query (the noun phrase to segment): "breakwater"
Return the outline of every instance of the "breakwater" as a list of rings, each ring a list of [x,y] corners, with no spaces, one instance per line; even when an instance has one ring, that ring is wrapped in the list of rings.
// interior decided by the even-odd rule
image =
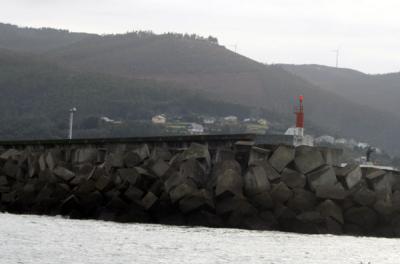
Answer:
[[[8,212],[53,215],[62,215],[80,219],[96,219],[125,222],[142,222],[181,225],[199,225],[215,227],[228,227],[264,230],[277,230],[306,233],[325,233],[400,237],[400,177],[396,173],[372,168],[362,169],[358,165],[337,166],[337,153],[330,149],[256,144],[257,140],[253,135],[207,136],[89,140],[51,141],[0,142],[0,210]]]

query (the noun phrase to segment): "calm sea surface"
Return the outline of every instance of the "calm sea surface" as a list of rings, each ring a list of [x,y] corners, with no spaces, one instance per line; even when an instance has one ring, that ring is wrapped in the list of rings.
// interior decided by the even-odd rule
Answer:
[[[121,263],[125,264],[136,263],[284,263],[292,264],[297,263],[357,263],[400,263],[400,239],[391,239],[322,235],[303,235],[263,231],[251,231],[228,229],[191,228],[141,224],[121,224],[108,222],[71,220],[54,217],[47,217],[22,215],[0,214],[0,264],[29,263],[97,263]]]

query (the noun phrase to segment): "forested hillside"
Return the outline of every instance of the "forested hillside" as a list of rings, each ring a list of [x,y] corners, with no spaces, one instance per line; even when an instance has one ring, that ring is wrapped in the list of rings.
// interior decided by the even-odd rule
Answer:
[[[68,123],[68,110],[73,106],[77,107],[79,111],[76,116],[78,125],[87,118],[105,116],[119,120],[124,120],[125,123],[136,121],[150,120],[153,115],[163,113],[171,115],[199,115],[222,116],[233,114],[243,117],[248,116],[251,110],[249,107],[209,99],[197,92],[184,90],[175,84],[148,80],[118,78],[102,74],[80,73],[68,70],[49,62],[34,56],[20,55],[8,50],[0,49],[0,87],[1,91],[0,104],[0,135],[1,139],[44,138],[49,138],[65,137]],[[154,127],[143,127],[144,131],[133,131],[141,128],[131,122],[131,126],[124,126],[132,133],[143,136],[147,133],[160,133],[160,131],[151,131]],[[113,136],[111,131],[102,131],[102,134],[96,136]],[[128,136],[128,132],[123,134]]]
[[[302,78],[319,87],[324,90],[332,92],[341,96],[345,97],[358,104],[364,104],[383,111],[388,111],[400,117],[400,104],[398,103],[400,96],[400,73],[380,74],[375,75],[367,74],[357,71],[349,69],[336,68],[318,65],[280,65],[285,69]]]
[[[105,113],[123,115],[145,115],[146,111],[159,112],[154,110],[164,107],[171,111],[221,112],[220,107],[224,109],[232,107],[236,109],[261,108],[273,118],[293,116],[294,98],[301,94],[305,96],[306,128],[312,126],[335,136],[354,138],[360,141],[366,141],[394,152],[400,150],[400,143],[396,140],[400,130],[400,118],[384,107],[378,109],[359,102],[355,102],[352,98],[318,86],[286,70],[281,66],[267,66],[230,51],[223,46],[213,37],[201,37],[194,35],[168,33],[159,35],[140,31],[117,35],[101,35],[73,33],[48,29],[29,29],[0,24],[0,32],[6,28],[7,34],[1,36],[0,47],[18,53],[22,52],[33,54],[46,62],[48,67],[24,65],[25,58],[16,58],[21,64],[13,66],[11,78],[2,78],[0,87],[8,102],[3,108],[4,113],[11,112],[21,114],[24,118],[28,113],[41,112],[40,117],[59,121],[71,104],[76,104],[88,115],[94,113]],[[29,100],[34,99],[36,106],[23,107]],[[7,67],[8,63],[1,63],[2,67]],[[140,99],[142,96],[146,99],[144,104]],[[14,90],[12,97],[9,90]]]
[[[92,35],[91,34],[79,33],[72,33],[66,30],[59,30],[48,28],[44,28],[38,29],[17,27],[13,25],[0,23],[0,47],[8,47],[20,52],[35,53],[39,54],[53,49],[57,49],[80,41]]]

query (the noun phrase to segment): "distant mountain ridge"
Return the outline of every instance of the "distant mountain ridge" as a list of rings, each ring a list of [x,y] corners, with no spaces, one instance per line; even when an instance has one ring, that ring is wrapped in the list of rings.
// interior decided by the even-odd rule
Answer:
[[[400,96],[400,73],[376,74],[366,74],[355,70],[338,68],[318,65],[293,65],[281,64],[283,68],[304,79],[324,90],[331,92],[344,97],[358,104],[367,105],[382,111],[387,111],[400,117],[400,104],[398,103]]]
[[[15,52],[30,53],[41,57],[67,71],[100,76],[111,76],[115,80],[121,78],[125,80],[146,79],[169,85],[162,85],[166,90],[177,86],[184,90],[201,93],[211,99],[252,107],[260,107],[279,116],[289,116],[293,114],[294,98],[301,94],[305,96],[306,126],[311,123],[327,133],[356,139],[360,141],[367,141],[387,149],[400,152],[400,143],[395,139],[400,131],[400,118],[386,109],[377,109],[361,102],[356,102],[349,97],[328,89],[324,89],[282,66],[262,64],[231,51],[213,41],[191,35],[175,34],[164,34],[158,35],[146,32],[134,32],[126,34],[100,36],[95,34],[71,33],[67,31],[55,32],[49,29],[26,29],[0,24],[0,33],[6,26],[9,35],[0,37],[0,47]],[[23,38],[24,44],[20,43]]]
[[[85,33],[73,33],[66,30],[61,30],[49,28],[44,28],[38,29],[25,27],[25,28],[15,26],[15,25],[0,23],[0,47],[9,48],[16,51],[23,52],[40,54],[53,49],[57,49],[80,41],[94,35]]]

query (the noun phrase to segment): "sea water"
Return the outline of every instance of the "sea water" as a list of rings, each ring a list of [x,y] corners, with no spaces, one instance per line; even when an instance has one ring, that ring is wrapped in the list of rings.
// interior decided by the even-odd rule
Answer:
[[[220,229],[142,224],[124,224],[109,222],[89,220],[72,220],[59,217],[50,217],[27,215],[0,214],[0,264],[33,263],[80,263],[85,264],[94,263],[121,263],[125,264],[136,263],[284,263],[292,264],[299,263],[309,264],[336,263],[372,264],[393,263],[400,264],[400,239],[392,239],[325,235],[310,235],[265,231],[252,231],[232,229]]]

